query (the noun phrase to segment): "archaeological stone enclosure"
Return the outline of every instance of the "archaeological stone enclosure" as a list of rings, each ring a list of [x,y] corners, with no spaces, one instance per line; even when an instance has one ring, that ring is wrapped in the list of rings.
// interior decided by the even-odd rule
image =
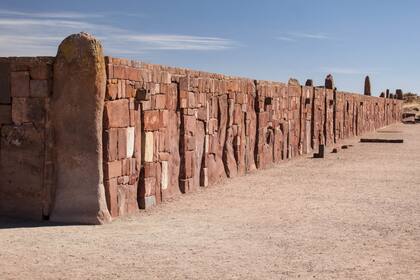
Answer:
[[[293,79],[286,83],[247,79],[151,64],[104,56],[100,43],[88,34],[82,33],[68,36],[60,45],[56,57],[20,57],[0,58],[0,215],[68,223],[99,224],[145,209],[180,195],[220,183],[225,179],[243,175],[306,154],[316,153],[320,145],[332,147],[341,140],[361,135],[401,120],[402,101],[395,95],[385,94],[380,97],[370,96],[370,80],[366,79],[365,94],[348,93],[335,89],[332,77],[327,77],[325,85],[317,87],[309,81],[304,85]]]

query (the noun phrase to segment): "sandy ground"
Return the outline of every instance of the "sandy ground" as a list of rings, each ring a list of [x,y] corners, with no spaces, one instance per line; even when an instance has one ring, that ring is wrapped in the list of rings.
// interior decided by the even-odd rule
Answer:
[[[375,136],[404,138],[405,144],[359,144],[335,154],[328,154],[326,159],[303,158],[243,177],[231,180],[226,184],[188,195],[133,217],[122,219],[106,226],[63,226],[22,223],[1,219],[0,224],[0,279],[406,279],[420,279],[420,125],[397,125],[385,129]]]

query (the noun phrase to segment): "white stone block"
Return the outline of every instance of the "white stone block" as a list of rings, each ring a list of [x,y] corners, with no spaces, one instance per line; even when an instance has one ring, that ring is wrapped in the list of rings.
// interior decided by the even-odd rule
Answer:
[[[135,128],[133,127],[128,127],[127,130],[127,150],[126,148],[127,154],[127,158],[129,158],[133,157],[134,153],[135,137]]]
[[[161,188],[164,190],[168,188],[169,177],[168,170],[168,161],[162,161],[161,163],[162,167],[161,182]]]
[[[153,162],[154,146],[154,137],[153,132],[145,132],[144,151],[144,161],[147,162]]]

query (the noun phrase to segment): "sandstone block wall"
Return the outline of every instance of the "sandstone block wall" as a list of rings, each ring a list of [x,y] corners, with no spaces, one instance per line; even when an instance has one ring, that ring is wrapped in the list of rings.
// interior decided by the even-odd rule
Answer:
[[[52,133],[48,116],[49,107],[52,85],[52,68],[54,57],[39,57],[37,58],[0,58],[0,65],[0,187],[0,214],[41,219],[49,214],[51,203],[53,174],[52,149]]]
[[[86,34],[72,35],[63,42],[57,58],[0,58],[0,214],[46,220],[51,216],[54,220],[75,223],[101,223],[109,220],[109,216],[116,217],[128,215],[183,194],[216,184],[225,180],[292,159],[301,155],[317,152],[320,143],[332,147],[341,140],[366,133],[400,120],[402,101],[344,92],[323,87],[303,86],[293,79],[285,83],[247,79],[102,56],[102,49],[96,40]],[[331,76],[328,81],[330,88],[333,83]],[[81,48],[86,48],[87,52],[77,52]]]
[[[260,81],[150,64],[111,57],[107,57],[107,89],[104,120],[105,176],[108,206],[113,217],[127,214],[162,202],[180,194],[194,191],[198,188],[214,185],[226,178],[232,178],[301,155],[317,151],[319,144],[331,146],[343,139],[369,132],[399,120],[401,112],[400,100],[373,97],[343,92],[322,87],[301,86],[297,81],[291,80],[288,84],[265,81]]]

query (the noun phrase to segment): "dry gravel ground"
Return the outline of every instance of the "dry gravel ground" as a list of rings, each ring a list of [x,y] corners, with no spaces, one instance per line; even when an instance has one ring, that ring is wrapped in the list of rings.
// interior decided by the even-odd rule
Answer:
[[[326,159],[303,158],[243,177],[231,180],[225,185],[199,191],[130,218],[122,219],[106,226],[63,226],[20,223],[4,219],[0,221],[0,279],[375,279],[420,279],[420,125],[394,125],[374,135],[382,137],[404,137],[405,144],[362,144],[354,142],[355,146],[335,154],[328,154]]]

